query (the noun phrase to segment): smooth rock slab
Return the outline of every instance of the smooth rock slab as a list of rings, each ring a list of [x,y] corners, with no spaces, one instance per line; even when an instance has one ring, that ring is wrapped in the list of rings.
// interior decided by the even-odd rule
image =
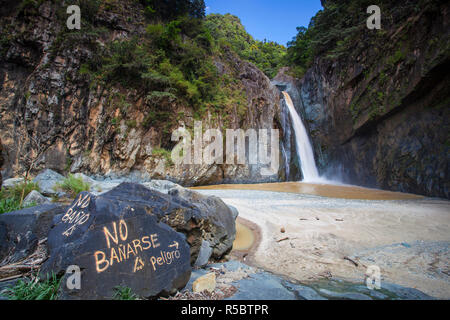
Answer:
[[[18,184],[23,183],[24,179],[25,178],[11,178],[3,181],[2,188],[9,188],[13,187]]]
[[[64,214],[57,218],[56,224],[49,234],[48,245],[50,257],[41,269],[42,276],[51,272],[62,274],[73,264],[81,269],[81,289],[70,290],[65,284],[70,274],[64,276],[61,288],[61,299],[111,299],[114,294],[114,287],[121,286],[131,288],[132,292],[144,298],[164,295],[184,287],[189,280],[191,272],[190,259],[190,248],[184,235],[175,231],[165,223],[159,222],[158,215],[151,212],[162,202],[157,200],[158,196],[142,186],[126,183],[114,191],[97,197],[87,192],[80,193]],[[183,207],[174,203],[165,203],[167,209],[182,211]],[[143,199],[143,195],[149,192],[154,195],[155,199]],[[131,193],[120,196],[119,190],[131,190]]]
[[[212,249],[208,241],[203,240],[201,246],[197,259],[194,265],[196,267],[202,267],[208,264],[210,258],[212,254]]]

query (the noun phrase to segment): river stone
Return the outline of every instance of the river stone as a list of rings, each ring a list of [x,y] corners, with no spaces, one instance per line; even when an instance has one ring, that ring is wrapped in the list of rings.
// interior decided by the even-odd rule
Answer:
[[[32,190],[25,198],[23,202],[24,206],[37,205],[45,204],[46,203],[50,203],[50,201],[37,191],[36,190]]]
[[[57,195],[58,193],[55,189],[57,183],[63,182],[64,178],[65,177],[61,175],[54,171],[50,169],[45,169],[44,171],[39,174],[34,178],[33,182],[38,183],[41,193],[46,196],[50,196]]]
[[[216,277],[214,272],[206,274],[200,277],[194,281],[192,286],[194,294],[195,293],[200,293],[206,291],[213,293],[216,287]]]
[[[96,182],[96,181],[88,176],[82,173],[77,173],[73,174],[73,176],[78,179],[80,179],[85,183],[87,183],[91,185],[91,186],[97,183]]]
[[[188,243],[191,247],[191,265],[194,265],[199,253],[202,242],[202,240],[211,238],[214,242],[219,242],[224,232],[215,222],[216,218],[212,217],[210,213],[201,209],[193,203],[186,200],[176,195],[165,194],[147,188],[143,185],[125,182],[101,196],[110,198],[123,200],[127,199],[133,203],[137,202],[146,207],[147,211],[155,215],[159,221],[164,222],[177,231],[186,235]]]
[[[210,228],[203,228],[203,232],[202,236],[204,240],[208,241],[211,247],[213,248],[212,257],[218,260],[231,251],[236,233],[236,228],[235,219],[232,211],[220,198],[213,196],[207,196],[191,190],[179,186],[169,190],[169,195],[177,196],[182,198],[200,209],[206,216]]]
[[[55,216],[64,212],[63,207],[55,204],[44,204],[42,205],[2,214],[0,216],[0,240],[2,243],[0,253],[0,261],[8,255],[11,263],[16,262],[30,255],[37,248],[38,242],[46,237],[53,224],[53,220]]]
[[[99,196],[86,192],[80,193],[62,216],[58,217],[56,224],[49,234],[48,245],[50,257],[40,271],[43,276],[52,272],[63,274],[70,265],[76,265],[81,269],[81,290],[71,290],[65,286],[61,286],[61,299],[111,299],[115,292],[115,287],[120,286],[131,288],[132,292],[142,297],[148,298],[167,294],[183,288],[189,280],[191,272],[190,259],[190,249],[185,236],[160,221],[163,214],[162,205],[167,212],[181,212],[189,210],[186,206],[179,205],[170,199],[151,191],[140,185],[124,183],[110,192]],[[66,274],[62,283],[66,283],[70,274]]]
[[[232,213],[233,219],[236,220],[239,215],[239,213],[236,207],[232,206],[233,205],[228,205],[228,206],[230,209]]]

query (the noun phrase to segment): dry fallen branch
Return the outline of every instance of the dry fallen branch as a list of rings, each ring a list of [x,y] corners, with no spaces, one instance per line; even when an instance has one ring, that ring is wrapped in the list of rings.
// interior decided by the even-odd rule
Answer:
[[[276,241],[277,243],[287,240],[289,240],[289,237],[285,237],[285,238],[280,239]]]

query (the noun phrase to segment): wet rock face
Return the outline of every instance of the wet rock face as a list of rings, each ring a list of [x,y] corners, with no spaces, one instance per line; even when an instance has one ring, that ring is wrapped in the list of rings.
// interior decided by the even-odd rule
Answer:
[[[216,259],[220,259],[224,255],[231,250],[235,235],[235,227],[234,216],[232,212],[221,199],[214,197],[207,197],[192,191],[179,187],[175,188],[181,192],[179,193],[163,194],[153,189],[149,189],[142,185],[133,183],[121,183],[121,184],[96,198],[118,201],[133,206],[138,205],[144,207],[147,212],[156,218],[158,222],[162,222],[168,225],[178,232],[184,234],[190,247],[190,261],[193,266],[199,254],[203,241],[208,241],[213,250],[212,257]]]
[[[50,258],[42,267],[41,273],[45,274],[52,271],[58,274],[63,274],[70,265],[76,265],[82,270],[80,289],[69,288],[65,284],[69,273],[65,276],[61,289],[62,299],[112,299],[116,286],[125,286],[131,288],[133,292],[143,297],[151,297],[171,292],[183,288],[189,280],[191,272],[190,259],[190,249],[185,236],[160,221],[161,208],[156,205],[151,208],[142,203],[143,199],[137,194],[133,197],[117,198],[113,194],[96,197],[89,193],[85,192],[79,195],[64,214],[57,218],[55,227],[49,232],[48,243]],[[181,212],[188,209],[181,205],[159,202],[170,210]]]
[[[345,182],[359,185],[447,198],[450,197],[450,174],[448,166],[450,148],[448,142],[449,113],[448,100],[450,75],[445,70],[449,68],[448,49],[443,43],[448,43],[448,27],[449,15],[448,5],[427,2],[416,12],[408,12],[390,22],[383,22],[383,32],[377,34],[361,30],[357,48],[347,55],[332,59],[319,56],[302,79],[294,84],[300,93],[300,102],[298,106],[304,116],[312,138],[319,169],[329,177],[341,179]],[[382,36],[386,37],[386,41],[374,40]],[[284,77],[284,82],[293,83]]]
[[[280,119],[283,130],[281,145],[284,163],[284,180],[289,181],[298,181],[303,178],[297,151],[296,139],[294,130],[292,126],[292,120],[287,106],[283,96],[280,94]],[[272,84],[276,86],[280,92],[285,91],[289,94],[295,107],[297,112],[301,117],[306,129],[310,132],[308,124],[305,120],[305,113],[301,97],[297,79],[289,75],[289,68],[281,68],[276,76],[272,81]]]

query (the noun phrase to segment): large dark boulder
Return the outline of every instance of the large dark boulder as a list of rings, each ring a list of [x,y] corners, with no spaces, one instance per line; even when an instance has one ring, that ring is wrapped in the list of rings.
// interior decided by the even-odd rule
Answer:
[[[50,169],[46,169],[40,173],[34,178],[33,182],[37,183],[39,186],[41,193],[46,196],[51,196],[58,195],[59,193],[55,188],[57,187],[58,183],[60,183],[64,180],[64,176]]]
[[[0,216],[0,261],[7,257],[9,262],[12,263],[22,260],[34,252],[37,247],[39,240],[46,238],[48,233],[52,226],[54,217],[64,212],[64,208],[55,204],[46,204],[42,205],[2,214]]]
[[[123,286],[131,288],[133,292],[143,297],[153,297],[183,288],[190,279],[192,252],[198,254],[199,248],[195,248],[197,238],[201,242],[201,233],[200,224],[204,218],[200,210],[181,198],[163,194],[140,185],[131,183],[123,183],[104,195],[96,196],[86,192],[79,194],[64,215],[58,216],[48,238],[49,258],[40,270],[43,275],[51,273],[64,274],[69,266],[76,265],[81,269],[81,290],[69,290],[65,282],[70,275],[66,275],[62,282],[61,291],[61,299],[110,299],[114,294],[114,287]]]

